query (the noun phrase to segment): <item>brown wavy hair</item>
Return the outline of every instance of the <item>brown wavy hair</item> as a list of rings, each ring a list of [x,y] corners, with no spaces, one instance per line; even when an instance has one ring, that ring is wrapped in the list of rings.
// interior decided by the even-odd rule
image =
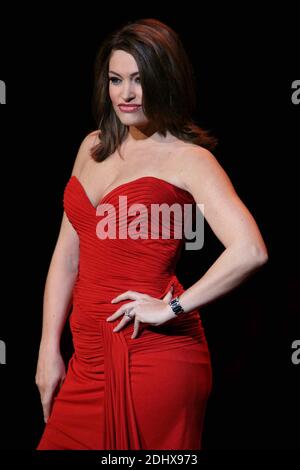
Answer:
[[[95,161],[102,161],[119,148],[126,137],[128,132],[128,126],[124,125],[115,114],[108,92],[109,81],[108,72],[109,60],[113,51],[122,50],[132,55],[136,61],[138,66],[143,94],[143,110],[149,120],[155,122],[158,131],[161,135],[166,136],[167,131],[181,140],[199,145],[211,150],[215,148],[217,141],[209,132],[199,127],[192,119],[192,115],[196,107],[196,92],[194,74],[192,66],[177,33],[165,24],[155,19],[143,19],[128,23],[110,34],[102,44],[96,58],[95,65],[95,85],[93,97],[93,109],[96,121],[99,125],[101,142],[92,148],[91,154]]]

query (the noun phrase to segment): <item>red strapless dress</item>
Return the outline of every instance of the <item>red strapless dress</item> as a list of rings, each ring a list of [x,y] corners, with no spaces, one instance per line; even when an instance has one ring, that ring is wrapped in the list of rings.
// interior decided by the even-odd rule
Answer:
[[[79,235],[80,243],[80,255],[79,270],[73,293],[73,307],[70,317],[70,324],[74,346],[74,353],[68,365],[67,376],[54,402],[51,414],[37,449],[43,450],[196,450],[201,448],[201,436],[207,400],[211,389],[211,372],[210,357],[198,310],[177,317],[158,327],[141,324],[139,336],[132,340],[133,321],[117,333],[112,331],[122,317],[111,323],[104,321],[121,306],[122,302],[111,304],[111,299],[124,291],[133,290],[162,299],[173,284],[173,296],[179,295],[185,290],[174,273],[176,265],[184,239],[118,238],[99,239],[95,230],[101,219],[78,179],[73,175],[66,186],[64,196],[64,206],[67,216]],[[179,204],[196,203],[187,191],[156,177],[144,176],[118,186],[103,197],[99,204],[112,204],[116,209],[117,227],[123,223],[119,211],[119,196],[127,196],[127,204],[141,203],[149,208],[151,204]]]

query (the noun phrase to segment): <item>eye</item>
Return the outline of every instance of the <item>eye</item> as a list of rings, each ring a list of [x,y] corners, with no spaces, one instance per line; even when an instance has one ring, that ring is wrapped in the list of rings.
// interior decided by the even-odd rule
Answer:
[[[136,80],[135,78],[136,83],[140,84],[141,83],[140,78],[141,77],[136,77]]]
[[[120,83],[121,81],[119,78],[115,77],[110,77],[109,80],[112,84],[116,85]]]

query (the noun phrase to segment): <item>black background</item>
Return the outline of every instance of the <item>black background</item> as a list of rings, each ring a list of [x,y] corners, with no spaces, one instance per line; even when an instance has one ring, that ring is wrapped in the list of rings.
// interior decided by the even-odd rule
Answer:
[[[86,134],[96,128],[91,112],[93,65],[97,49],[106,35],[126,21],[143,17],[153,17],[165,22],[178,32],[194,65],[198,88],[198,108],[196,118],[201,125],[212,130],[220,142],[215,154],[229,175],[238,193],[256,219],[269,250],[269,261],[257,274],[231,293],[202,309],[202,316],[212,356],[214,375],[214,386],[207,412],[204,440],[205,450],[296,449],[299,445],[299,367],[291,362],[291,343],[299,337],[299,265],[297,183],[297,161],[299,157],[299,107],[291,102],[291,83],[298,78],[296,40],[296,15],[289,10],[264,13],[260,10],[203,8],[196,14],[191,6],[164,12],[154,5],[146,9],[109,5],[111,12],[86,4],[80,9],[72,6],[66,14],[57,8],[28,10],[4,14],[1,34],[0,79],[5,81],[7,89],[7,104],[0,107],[1,129],[0,149],[1,159],[2,307],[0,337],[7,345],[7,365],[0,365],[1,395],[1,447],[5,449],[28,450],[35,448],[42,432],[43,424],[38,392],[34,380],[41,327],[43,287],[62,216],[62,194],[80,143]],[[197,280],[217,257],[222,248],[207,226],[205,245],[201,253],[185,253],[178,267],[178,276],[187,287]],[[68,358],[70,339],[67,331],[63,339],[64,355]]]

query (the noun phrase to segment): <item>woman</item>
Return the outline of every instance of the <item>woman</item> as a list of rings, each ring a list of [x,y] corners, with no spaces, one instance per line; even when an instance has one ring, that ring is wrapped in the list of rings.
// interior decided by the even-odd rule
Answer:
[[[191,121],[195,100],[192,70],[179,38],[170,28],[157,20],[145,19],[128,24],[110,36],[101,47],[97,60],[95,101],[100,123],[99,130],[90,134],[82,142],[64,196],[64,213],[61,229],[50,266],[45,289],[43,328],[36,377],[41,396],[46,427],[37,449],[146,449],[201,449],[201,437],[206,405],[211,387],[211,364],[198,308],[231,290],[267,260],[267,249],[254,219],[237,195],[228,177],[211,152],[215,140]],[[175,204],[177,210],[196,202],[205,210],[205,218],[225,249],[203,277],[185,291],[174,274],[183,239],[172,237],[181,219],[174,216],[169,237],[149,236],[150,209],[157,203],[169,208]],[[71,304],[72,308],[70,323],[75,350],[66,373],[59,346],[61,333]],[[144,216],[138,222],[143,228],[138,237],[134,217],[137,204]],[[151,220],[160,236],[164,224]],[[124,215],[124,199],[132,211]]]

